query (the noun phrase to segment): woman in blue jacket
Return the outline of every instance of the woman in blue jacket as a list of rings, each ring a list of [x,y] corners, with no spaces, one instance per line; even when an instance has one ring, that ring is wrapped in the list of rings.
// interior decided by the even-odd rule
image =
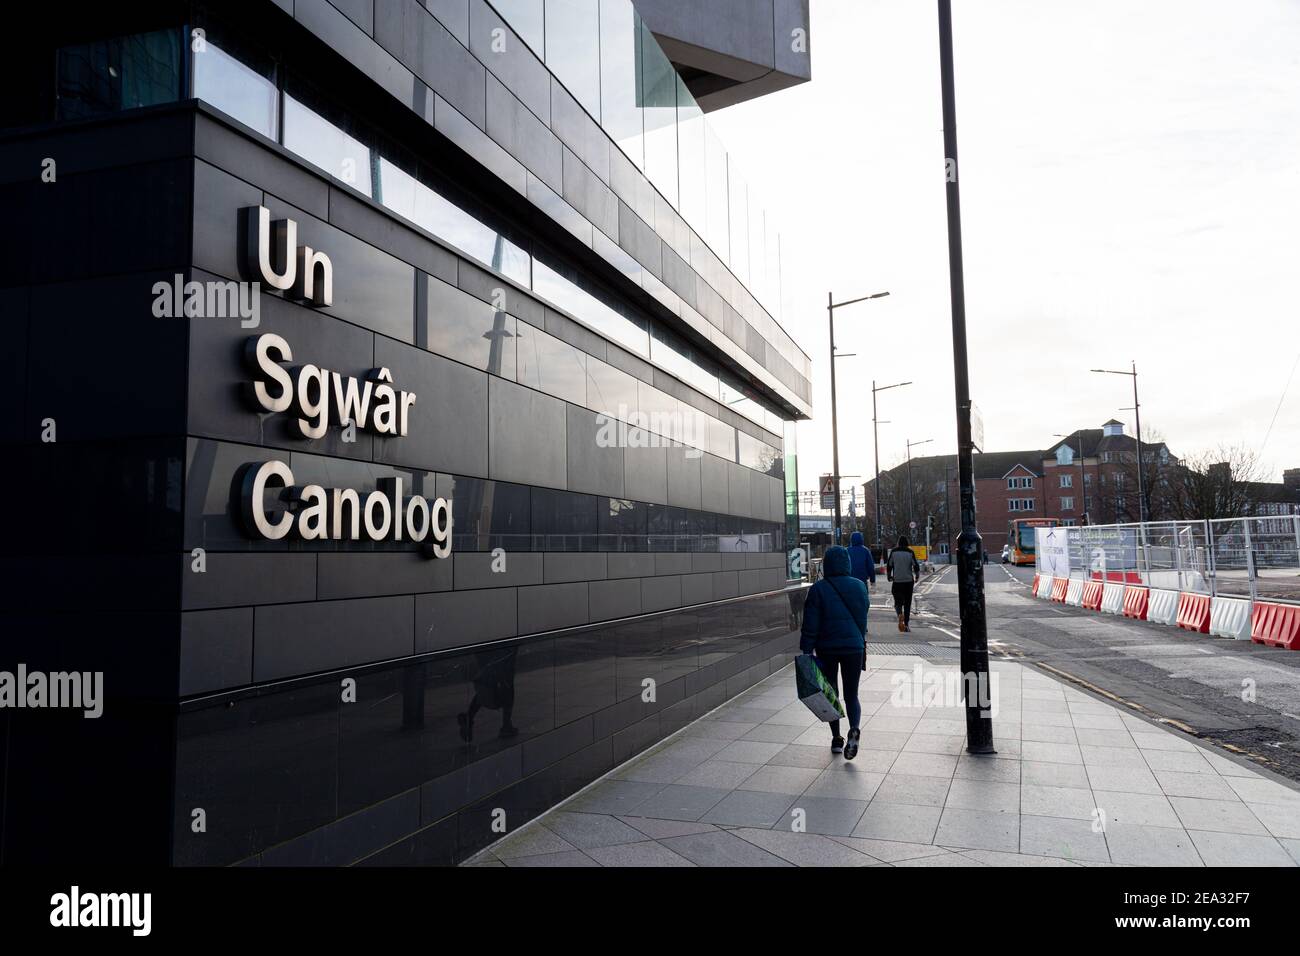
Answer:
[[[846,759],[854,759],[859,749],[861,710],[858,694],[859,679],[865,661],[868,597],[865,583],[852,576],[849,553],[844,547],[832,546],[826,551],[823,561],[823,579],[813,585],[806,598],[800,644],[802,653],[814,654],[820,670],[832,686],[840,685],[850,727],[847,741],[840,736],[840,721],[831,721],[832,753],[843,753]]]

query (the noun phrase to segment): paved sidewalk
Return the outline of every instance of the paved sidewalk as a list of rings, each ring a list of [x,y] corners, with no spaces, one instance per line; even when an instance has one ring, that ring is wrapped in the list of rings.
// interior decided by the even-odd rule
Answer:
[[[958,668],[913,657],[872,655],[861,687],[864,716],[862,750],[852,763],[829,753],[829,731],[794,698],[793,666],[787,667],[471,859],[466,865],[555,866],[725,866],[1232,865],[1300,866],[1300,792],[1196,744],[1179,732],[1154,725],[1018,663],[996,661],[996,757],[972,757],[964,753],[964,718],[958,701],[922,699],[924,687]]]

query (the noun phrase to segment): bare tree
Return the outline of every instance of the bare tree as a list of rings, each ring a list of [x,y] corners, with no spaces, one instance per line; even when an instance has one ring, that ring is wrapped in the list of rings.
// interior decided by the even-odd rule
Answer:
[[[1216,449],[1204,451],[1184,460],[1169,481],[1175,492],[1174,499],[1175,516],[1181,520],[1196,520],[1241,517],[1252,513],[1257,503],[1255,485],[1263,477],[1263,468],[1256,452],[1244,445],[1220,445]]]

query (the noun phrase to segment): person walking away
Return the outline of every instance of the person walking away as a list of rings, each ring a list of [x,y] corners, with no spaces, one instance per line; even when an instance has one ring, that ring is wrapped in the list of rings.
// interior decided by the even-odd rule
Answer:
[[[900,632],[910,632],[910,618],[914,587],[920,572],[920,566],[906,536],[900,536],[897,545],[886,558],[887,575],[890,582]]]
[[[868,590],[868,611],[870,606],[870,589],[876,582],[876,572],[874,560],[871,550],[864,545],[864,538],[862,533],[856,531],[852,533],[848,550],[850,559],[852,576],[861,581]]]
[[[845,759],[852,760],[857,755],[860,739],[861,707],[858,694],[860,672],[864,669],[868,598],[865,584],[852,575],[850,554],[843,546],[828,547],[823,560],[823,577],[810,588],[805,603],[800,643],[801,652],[814,655],[819,668],[831,686],[840,688],[849,724],[848,739],[840,736],[840,720],[830,721],[832,754],[843,753]]]

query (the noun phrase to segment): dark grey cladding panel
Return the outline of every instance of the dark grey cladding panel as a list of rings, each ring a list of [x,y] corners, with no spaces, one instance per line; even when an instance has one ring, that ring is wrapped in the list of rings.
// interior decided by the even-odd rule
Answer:
[[[610,160],[610,186],[622,201],[631,208],[646,222],[653,220],[655,189],[621,150],[615,146],[611,146],[609,154]]]
[[[552,309],[546,308],[544,331],[590,355],[606,361],[608,341],[597,333],[592,331]]]
[[[687,606],[711,602],[714,598],[713,577],[711,573],[684,574],[681,578],[682,594],[682,606]]]
[[[600,552],[545,552],[543,556],[543,579],[546,584],[599,580],[606,578],[607,554]]]
[[[738,586],[740,594],[751,594],[781,588],[785,582],[785,577],[782,569],[763,569],[738,571]]]
[[[668,504],[698,510],[702,509],[702,452],[695,449],[682,446],[674,446],[666,449]]]
[[[490,74],[487,79],[487,133],[533,173],[555,190],[561,190],[563,183],[562,143],[511,91]]]
[[[610,342],[607,347],[607,360],[609,364],[647,383],[653,383],[654,373],[654,367],[644,360],[628,352],[624,349]]]
[[[253,607],[185,612],[180,619],[179,680],[178,692],[182,697],[250,684],[253,679]]]
[[[774,479],[759,472],[747,469],[749,474],[750,484],[750,506],[746,513],[754,517],[772,521],[772,517],[769,513],[771,501],[771,497],[768,486]]]
[[[667,575],[641,579],[643,613],[675,608],[682,606],[682,590],[681,577],[677,575]]]
[[[567,426],[566,405],[563,401],[493,376],[489,382],[488,451],[489,478],[556,488],[566,488],[567,460],[566,446]]]
[[[636,615],[642,613],[641,596],[641,584],[639,576],[615,580],[591,581],[588,585],[590,619],[594,622]]]
[[[310,553],[249,553],[209,552],[204,555],[203,571],[194,571],[195,559],[190,551],[181,554],[182,608],[188,610],[260,604],[304,602],[316,599],[317,555]]]
[[[233,175],[252,182],[319,218],[327,218],[329,211],[329,185],[323,178],[246,135],[232,130],[200,112],[195,116],[195,156]],[[200,189],[196,189],[195,204],[210,205],[217,197],[207,198]]]
[[[504,557],[504,570],[494,571],[493,566],[501,567],[501,559],[488,552],[460,552],[453,554],[455,587],[456,591],[476,589],[488,589],[541,584],[543,580],[543,561],[541,553],[525,552],[505,552]]]
[[[453,575],[453,559],[427,558],[413,550],[383,553],[341,552],[325,552],[318,555],[318,598],[322,600],[443,591],[451,590]]]
[[[619,235],[618,216],[618,200],[614,193],[569,149],[563,147],[563,198],[580,212],[593,224],[608,237],[615,238]]]
[[[458,256],[403,224],[401,220],[341,188],[331,187],[329,218],[332,224],[378,248],[382,249],[453,285],[457,280]]]
[[[750,470],[737,463],[728,463],[729,506],[727,510],[730,514],[742,516],[750,516],[752,503],[750,481]]]
[[[809,0],[773,0],[775,48],[775,65],[778,72],[807,79],[811,78],[811,38],[809,8]],[[797,49],[794,40],[796,30],[803,30],[802,50]]]
[[[740,592],[738,580],[739,571],[733,570],[725,570],[712,573],[713,583],[713,600],[722,600],[738,596]]]
[[[470,51],[544,123],[550,124],[550,74],[541,62],[494,11],[482,0],[470,0]]]
[[[415,467],[479,477],[487,475],[487,414],[488,374],[431,353],[382,338],[376,338],[375,361],[377,366],[390,368],[396,386],[414,392],[418,398],[409,415],[409,434],[403,437],[375,436],[375,459],[382,462],[409,464]]]
[[[252,337],[267,333],[283,336],[292,349],[293,359],[286,366],[312,364],[348,376],[363,377],[374,365],[374,333],[275,296],[262,295],[258,327],[243,329],[240,318],[196,318],[190,320],[188,396],[188,432],[193,435],[365,460],[373,457],[373,434],[358,428],[353,442],[345,442],[342,430],[331,426],[320,440],[303,438],[291,413],[268,414],[249,404],[244,387],[252,379],[242,360],[243,346]],[[192,277],[198,281],[214,281],[212,274],[195,269]],[[411,388],[399,378],[394,383],[397,388]]]
[[[656,575],[689,573],[692,569],[691,553],[654,553]]]
[[[522,587],[518,589],[519,628],[522,634],[533,633],[585,624],[589,622],[588,587],[586,582]]]
[[[624,452],[625,482],[625,496],[635,500],[661,504],[668,504],[667,465],[666,447],[650,447],[634,446],[629,443]]]
[[[256,607],[254,618],[254,680],[258,682],[407,656],[414,652],[414,596],[401,596]]]
[[[411,104],[415,98],[416,82],[414,74],[373,40],[336,8],[325,0],[296,0],[294,14],[297,21],[356,66],[404,104]]]
[[[729,510],[729,487],[728,462],[721,458],[705,453],[701,460],[701,483],[702,487],[701,506],[702,510],[726,514]]]
[[[650,553],[610,553],[607,558],[607,574],[609,579],[655,576],[655,555]]]
[[[506,312],[538,328],[544,328],[546,308],[538,301],[505,280],[464,260],[460,260],[458,281],[460,288],[487,303],[493,304],[499,290],[501,294],[501,302]]]
[[[721,555],[716,552],[691,553],[691,570],[695,572],[715,572],[721,570]]]
[[[567,490],[624,498],[625,481],[624,472],[624,450],[617,442],[617,437],[625,433],[625,429],[617,428],[603,429],[595,413],[574,405],[567,405]],[[602,443],[602,435],[611,431],[615,443]]]
[[[632,209],[620,200],[618,215],[619,237],[619,245],[633,256],[655,277],[661,277],[663,272],[662,257],[662,242],[651,226],[644,220],[635,214]]]
[[[416,596],[415,653],[421,653],[513,637],[518,633],[516,588],[511,587],[485,590],[421,594]]]
[[[375,39],[385,49],[399,60],[434,91],[481,128],[485,128],[485,69],[446,28],[415,0],[375,0]]]
[[[566,202],[560,194],[530,173],[528,177],[526,194],[529,201],[586,246],[590,248],[593,244],[593,236],[597,232],[588,219]]]
[[[0,183],[32,184],[39,190],[47,189],[51,184],[38,182],[42,160],[56,157],[59,182],[64,183],[75,174],[121,166],[135,166],[167,159],[180,159],[193,155],[193,133],[191,116],[182,110],[159,116],[142,110],[136,115],[128,111],[115,115],[112,125],[99,123],[73,124],[48,129],[38,136],[11,137],[0,145]]]
[[[663,271],[662,278],[666,285],[689,305],[698,310],[698,287],[697,276],[686,261],[670,248],[664,248],[663,253]]]
[[[424,0],[424,5],[461,44],[468,48],[469,44],[469,0]]]
[[[436,129],[522,196],[526,191],[526,168],[506,150],[440,96],[434,95],[434,124]]]
[[[602,182],[608,183],[610,177],[609,168],[610,142],[606,134],[556,79],[551,78],[551,102],[552,108],[551,129],[592,171]]]
[[[29,315],[28,300],[30,291],[26,288],[0,289],[0,332],[8,346],[0,352],[0,441],[18,443],[23,437],[32,438],[31,426],[36,422],[28,423],[24,407],[26,388]]]
[[[745,553],[733,552],[725,552],[720,555],[722,560],[722,567],[724,571],[739,570],[743,570],[747,568],[747,556]]]
[[[374,9],[376,0],[329,0],[361,29],[369,35],[373,35],[374,27]]]

